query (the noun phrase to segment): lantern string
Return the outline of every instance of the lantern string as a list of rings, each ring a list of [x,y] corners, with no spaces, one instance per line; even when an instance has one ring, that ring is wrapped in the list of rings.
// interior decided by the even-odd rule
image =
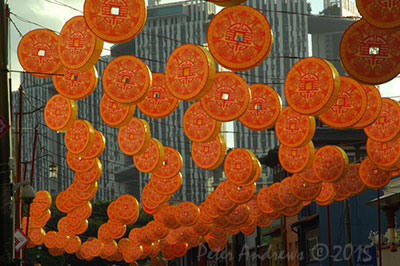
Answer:
[[[54,0],[55,1],[47,0],[43,0],[49,3],[61,6],[66,7],[75,11],[80,12],[78,13],[83,13],[80,9],[73,7],[64,3],[60,1]]]
[[[0,70],[0,72],[7,72],[22,73],[35,74],[39,74],[53,76],[64,76],[64,74],[53,73],[39,72],[33,72],[17,70],[12,70],[8,69],[6,70]]]
[[[32,21],[17,14],[13,12],[10,12],[10,14],[14,15],[16,18],[26,23],[29,23],[40,27],[43,28],[51,30],[59,34],[59,32],[48,28],[38,23]],[[141,31],[146,35],[148,35],[171,40],[182,43],[186,43],[185,41],[176,39],[170,37],[157,34],[150,33],[147,31]],[[305,57],[296,56],[276,55],[274,56],[273,54],[268,57],[273,58],[271,57],[279,58],[298,59],[302,59]],[[140,58],[142,59],[165,64],[166,63],[158,60],[157,60],[146,58]],[[329,61],[340,61],[340,59],[338,58],[323,58]],[[111,51],[111,49],[105,48],[102,49],[106,51]],[[197,44],[197,45],[204,46],[204,45]],[[113,51],[117,53],[119,52],[117,51]],[[283,11],[281,12],[285,12],[287,11]]]
[[[35,172],[35,175],[39,176],[46,179],[55,181],[58,184],[68,186],[72,184],[73,180],[67,176],[62,174],[66,171],[62,169],[62,166],[58,174],[59,178],[57,179],[53,179],[48,176],[44,176],[39,173]],[[195,186],[196,188],[196,193],[200,191],[202,193],[209,192],[214,189],[214,186],[206,185],[203,185],[199,186]],[[185,188],[183,187],[188,187],[187,191],[195,193],[195,192],[190,190],[194,188],[194,182],[191,182],[191,184],[186,183],[182,183],[181,188],[177,193],[174,194],[184,193],[185,191],[180,190]],[[104,169],[103,170],[103,174],[101,178],[100,178],[98,182],[106,182],[108,181],[103,179],[104,175]],[[48,170],[47,168],[41,165],[42,166],[39,166],[41,169]],[[53,161],[46,159],[45,160],[50,163]],[[110,172],[109,172],[105,172],[107,174],[115,174]],[[100,186],[99,189],[101,189]]]
[[[262,80],[267,81],[268,79],[272,79],[272,82],[267,82],[267,84],[272,85],[283,85],[285,82],[278,82],[274,80],[279,79],[284,80],[286,76],[278,76],[256,75],[249,73],[241,72],[237,72],[233,72],[242,76],[249,77],[258,78]],[[267,58],[287,59],[300,60],[304,58],[300,56],[294,56],[275,54],[271,53]],[[32,21],[14,13],[9,12],[18,19],[24,22],[28,23],[44,28],[51,30],[55,32],[59,33],[40,24]],[[163,65],[167,62],[144,57],[143,57],[137,57],[140,59],[146,61],[158,63]],[[58,75],[62,76],[63,74],[46,73],[38,72],[26,72],[33,74],[41,74],[53,76],[54,75]],[[184,43],[183,41],[174,39],[166,36],[158,35],[156,37],[171,39],[179,42]],[[335,61],[340,62],[340,58],[322,58],[329,61]],[[103,60],[100,56],[99,61],[107,64],[110,62]],[[113,50],[113,52],[122,55],[126,55],[119,51]],[[111,49],[104,48],[102,49],[111,53]],[[148,35],[154,35],[144,31],[142,32]],[[18,72],[16,69],[12,71]],[[25,71],[20,71],[23,72]]]
[[[259,135],[265,133],[265,131],[274,131],[273,127],[266,130],[257,132],[258,131],[248,130],[248,132],[247,132],[240,130],[223,130],[219,132],[224,133],[230,133],[234,134],[238,133],[241,134],[258,136]],[[176,123],[174,124],[162,121],[157,119],[155,123],[172,127],[183,129],[183,127],[180,123]],[[340,134],[342,130],[339,130],[328,128],[332,130],[330,130],[325,132],[318,132],[318,134]],[[28,94],[25,91],[24,95],[28,97],[32,98],[41,102],[45,105],[47,101],[44,100]],[[95,125],[100,127],[98,128],[103,128],[108,127],[104,122],[90,121]],[[340,143],[337,145],[352,145],[361,144],[365,142],[354,142],[352,143]],[[99,106],[84,100],[87,99],[87,98],[84,99],[80,100],[83,103],[91,105],[96,108]],[[49,89],[51,88],[46,88],[32,80],[35,85],[44,89]],[[180,135],[176,135],[180,136],[184,135],[184,131],[179,131]],[[48,126],[42,123],[41,124],[47,127]],[[323,125],[322,128],[327,128]],[[43,108],[37,107],[41,110]],[[182,141],[182,143],[187,143],[184,141]],[[284,107],[288,105],[284,105],[283,107]],[[177,133],[179,132],[175,131],[173,131]],[[322,127],[317,127],[317,128],[321,128]]]
[[[23,35],[19,28],[18,28],[16,24],[10,16],[9,18],[10,22],[11,22],[21,38],[23,37]]]
[[[311,16],[319,16],[314,14],[308,13],[302,13],[294,11],[276,10],[265,9],[255,8],[256,10],[271,13],[289,14],[292,15]],[[66,7],[83,14],[83,12],[79,9],[71,6],[65,3],[58,0],[50,1],[52,0],[44,0],[47,2],[58,5]],[[346,16],[328,15],[319,15],[322,17],[338,19],[344,19],[342,18],[351,19],[359,19],[362,17],[358,16]],[[213,3],[212,1],[204,0],[206,2]]]

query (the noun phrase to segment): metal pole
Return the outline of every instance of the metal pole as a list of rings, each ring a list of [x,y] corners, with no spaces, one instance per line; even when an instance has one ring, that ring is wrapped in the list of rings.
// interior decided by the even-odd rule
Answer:
[[[30,213],[31,203],[28,204],[27,213],[27,221],[25,235],[28,236],[29,232],[29,225]],[[26,262],[27,252],[27,248],[25,244],[23,251],[23,261],[25,266],[27,265]],[[34,163],[33,161],[32,163]]]
[[[380,205],[380,189],[377,189],[377,209],[378,227],[378,240],[379,258],[379,266],[382,266],[382,249],[381,232],[381,222]]]
[[[353,266],[352,254],[349,254],[351,251],[350,245],[352,244],[351,232],[350,215],[349,206],[349,202],[347,198],[345,201],[345,213],[346,231],[346,255],[348,259],[347,262],[349,266]]]
[[[19,87],[19,111],[18,132],[18,144],[17,165],[17,178],[16,183],[18,183],[22,181],[21,179],[22,175],[22,167],[21,163],[22,159],[21,160],[22,154],[21,156],[22,146],[22,132],[23,106],[23,102],[22,87]],[[16,228],[20,228],[20,222],[22,211],[22,206],[20,202],[20,190],[16,190],[16,207],[15,222]]]
[[[12,258],[13,236],[13,224],[11,206],[12,208],[11,193],[10,189],[11,187],[11,176],[10,169],[8,164],[11,153],[11,139],[10,130],[0,137],[0,145],[1,149],[0,154],[0,232],[0,248],[1,260],[5,262],[4,264],[8,263]],[[11,124],[10,111],[10,98],[8,84],[8,37],[6,31],[6,26],[8,22],[6,15],[7,12],[4,0],[0,0],[0,115],[9,125]]]
[[[30,180],[30,184],[32,187],[33,183],[34,169],[35,164],[35,160],[36,148],[38,132],[36,124],[35,131],[33,145],[32,162],[31,167]],[[26,231],[26,236],[28,236],[29,223],[30,213],[31,203],[29,203],[28,206],[27,220]],[[24,250],[24,265],[26,265],[26,262],[27,250],[25,245]],[[26,171],[26,166],[25,169]],[[25,176],[24,179],[25,181]]]
[[[287,224],[286,216],[282,215],[283,224],[283,228],[284,238],[283,237],[284,243],[283,242],[284,246],[284,253],[286,256],[284,260],[284,265],[289,265],[289,261],[288,261],[289,259],[287,245],[287,232],[286,228]]]
[[[19,229],[21,226],[19,222],[17,224],[17,219],[14,217],[18,217],[17,213],[21,213],[19,212],[21,211],[23,206],[21,206],[19,197],[19,193],[15,193],[13,198],[13,202],[14,226],[13,231],[17,228]],[[19,120],[17,111],[14,114],[14,142],[17,147],[18,139],[19,126],[18,120]],[[22,252],[15,252],[15,247],[14,245],[13,250],[14,258],[22,259],[21,256]],[[14,178],[17,178],[17,173],[14,174],[12,182],[17,183],[17,180]],[[18,156],[18,150],[16,146],[14,150],[15,151],[14,158]]]
[[[26,180],[27,168],[27,164],[25,161],[24,166],[24,174],[23,178],[24,182]],[[19,250],[18,252],[15,252],[15,258],[21,258],[21,254]],[[24,205],[23,202],[19,204],[20,208],[20,210],[23,210],[24,209]],[[15,228],[21,229],[19,228],[21,228],[21,224],[19,223],[17,224],[15,224]],[[22,220],[22,216],[21,214],[21,222]],[[21,212],[22,215],[24,213]],[[16,214],[16,211],[15,212]]]
[[[327,214],[327,218],[328,234],[328,248],[329,262],[329,266],[332,266],[332,256],[331,249],[332,251],[331,244],[331,233],[330,216],[330,209],[329,205],[326,206]]]
[[[257,266],[261,266],[262,261],[261,260],[261,229],[258,225],[256,228],[257,237],[256,235],[256,245],[257,261]]]
[[[30,181],[30,185],[33,186],[34,167],[35,163],[36,148],[38,132],[37,126],[37,124],[35,128],[34,139],[33,145],[32,162],[31,166]]]

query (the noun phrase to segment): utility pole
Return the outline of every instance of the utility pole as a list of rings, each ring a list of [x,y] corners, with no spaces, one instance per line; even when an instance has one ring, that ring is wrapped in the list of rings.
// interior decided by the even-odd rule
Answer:
[[[0,252],[1,256],[0,261],[2,265],[3,265],[11,261],[12,256],[13,238],[12,225],[13,223],[11,207],[12,209],[11,192],[11,174],[9,164],[9,159],[11,156],[11,137],[10,130],[7,130],[0,138],[0,145],[1,149],[0,154],[0,230]],[[6,30],[8,19],[6,19],[7,13],[6,6],[4,0],[0,0],[0,117],[9,125],[11,124],[10,109],[10,94],[8,84],[8,38]]]
[[[351,266],[353,265],[352,254],[351,254],[353,249],[350,246],[352,245],[351,230],[350,215],[349,204],[349,200],[347,199],[346,198],[344,203],[345,205],[345,215],[346,233],[346,250],[347,262],[349,266]]]

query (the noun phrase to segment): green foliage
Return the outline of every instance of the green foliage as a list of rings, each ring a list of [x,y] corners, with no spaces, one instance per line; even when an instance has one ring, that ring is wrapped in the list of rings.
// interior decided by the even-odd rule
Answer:
[[[111,262],[100,258],[96,258],[90,261],[80,260],[73,254],[71,255],[66,253],[60,256],[52,256],[44,245],[41,245],[27,250],[27,265],[33,265],[38,262],[42,265],[58,265],[91,266],[124,265],[127,263],[123,262],[117,262],[113,261]],[[84,243],[89,237],[97,237],[97,231],[100,226],[108,221],[107,208],[111,201],[96,201],[93,205],[91,217],[88,219],[89,223],[88,229],[84,234],[79,236]],[[55,205],[55,199],[53,196],[53,203],[50,209],[51,211],[51,217],[44,229],[47,232],[52,230],[57,231],[57,224],[60,219],[66,215],[58,210]],[[127,227],[127,231],[124,237],[128,237],[130,230],[135,227],[140,227],[144,226],[153,219],[152,215],[147,214],[141,208],[138,220],[135,224]],[[0,263],[0,265],[8,265],[6,264]]]

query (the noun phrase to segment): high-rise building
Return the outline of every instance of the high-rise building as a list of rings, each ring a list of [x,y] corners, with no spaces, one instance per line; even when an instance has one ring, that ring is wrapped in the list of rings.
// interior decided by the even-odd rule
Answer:
[[[142,32],[130,42],[113,46],[111,54],[113,57],[125,54],[135,55],[144,60],[153,72],[164,72],[164,67],[169,55],[175,48],[184,43],[207,44],[206,36],[208,25],[216,11],[215,5],[209,2],[197,1],[186,1],[167,4],[151,1],[149,2],[147,23]],[[257,9],[265,15],[269,21],[274,35],[274,43],[270,55],[261,65],[251,70],[239,73],[249,84],[256,83],[266,83],[273,87],[281,96],[284,106],[283,87],[284,78],[295,61],[308,55],[307,35],[308,27],[308,19],[304,14],[308,13],[308,6],[306,0],[288,1],[247,1],[246,4]],[[163,119],[148,119],[138,111],[137,115],[150,121],[153,136],[159,137],[163,144],[173,146],[181,152],[184,159],[184,167],[182,171],[184,178],[182,189],[174,196],[180,199],[200,202],[210,190],[210,184],[215,184],[219,182],[221,177],[221,171],[205,171],[198,168],[194,165],[190,157],[190,141],[185,137],[181,123],[184,112],[190,103],[182,102],[179,107],[172,115]],[[234,134],[225,134],[226,138],[233,138],[234,147],[250,148],[257,156],[261,156],[277,145],[277,140],[272,130],[257,132],[246,128],[238,122],[230,123],[226,123],[222,131],[229,132]],[[264,168],[260,185],[267,183],[267,175],[272,181],[272,174],[270,170]],[[148,181],[148,175],[139,173],[140,177],[140,188]]]
[[[212,17],[217,12],[214,4],[204,1],[188,1],[163,4],[158,4],[154,1],[149,1],[147,12],[147,22],[142,32],[130,42],[115,45],[111,49],[111,56],[114,57],[127,54],[137,56],[147,64],[152,72],[164,72],[165,65],[170,54],[177,47],[185,43],[206,44],[207,40],[206,35],[208,25]],[[182,187],[172,197],[179,200],[188,200],[198,203],[202,202],[212,187],[214,178],[221,175],[221,171],[211,171],[198,168],[193,162],[190,155],[191,141],[185,136],[182,125],[183,114],[192,102],[182,101],[179,106],[169,117],[158,119],[152,119],[143,114],[137,109],[135,116],[146,119],[150,125],[152,137],[156,138],[161,141],[163,145],[173,147],[181,153],[183,160],[183,167],[181,172],[183,177]],[[117,173],[117,181],[129,185],[134,194],[138,193],[150,179],[149,174],[139,172],[134,169],[132,158],[127,157],[126,168]],[[128,175],[137,176],[138,180],[134,180]],[[118,176],[120,174],[126,176]]]
[[[141,58],[153,72],[164,72],[164,68],[170,53],[183,43],[207,44],[207,27],[218,8],[210,2],[195,0],[163,4],[156,0],[148,2],[147,21],[143,31],[130,42],[114,45],[111,50],[111,58],[104,58],[96,64],[100,77],[107,62],[116,56],[128,54]],[[261,11],[268,19],[274,35],[274,42],[270,55],[262,64],[251,70],[239,73],[249,83],[266,83],[273,87],[281,96],[284,105],[286,105],[283,95],[283,86],[284,78],[293,64],[299,59],[308,55],[307,35],[308,25],[307,15],[308,7],[306,0],[283,1],[265,0],[253,0],[245,3]],[[139,196],[141,190],[151,177],[134,169],[132,157],[126,156],[120,151],[116,139],[117,129],[105,125],[101,119],[98,110],[98,104],[103,93],[100,78],[98,88],[92,95],[78,102],[78,118],[87,119],[99,130],[105,134],[107,141],[106,149],[101,158],[104,170],[98,195],[101,199],[111,198],[117,194],[126,192]],[[164,144],[175,148],[183,155],[183,181],[181,189],[173,196],[180,200],[190,200],[196,203],[203,201],[205,197],[222,178],[221,168],[211,171],[198,168],[193,162],[190,155],[191,141],[185,136],[182,126],[182,119],[185,111],[191,103],[183,100],[174,113],[164,119],[151,119],[144,115],[137,109],[135,116],[146,119],[150,125],[152,136],[158,139]],[[32,148],[26,144],[31,142],[35,125],[39,122],[39,156],[43,156],[37,162],[40,166],[34,172],[38,171],[37,180],[38,187],[46,189],[49,183],[47,165],[54,163],[59,166],[59,177],[55,191],[59,192],[73,181],[73,172],[65,165],[65,149],[62,132],[58,134],[46,128],[41,111],[33,114],[26,115],[23,121],[23,127],[30,128],[30,134],[25,134],[24,140],[23,161],[31,158]],[[259,132],[247,129],[236,121],[232,123],[224,123],[221,132],[234,132],[226,136],[228,142],[232,142],[235,147],[249,148],[259,157],[278,145],[273,129]],[[55,92],[50,78],[39,79],[24,73],[21,78],[25,93],[24,110],[29,111],[33,108],[42,106]],[[264,185],[272,179],[272,172],[264,168],[260,185]],[[13,98],[14,113],[18,110],[18,100]],[[114,184],[114,175],[118,182]],[[33,103],[31,107],[28,99]]]
[[[34,133],[36,126],[38,131],[36,151],[36,157],[34,166],[33,185],[36,190],[44,189],[55,195],[66,189],[69,185],[73,183],[74,171],[70,169],[66,163],[66,156],[67,150],[64,144],[64,133],[60,132],[56,132],[48,128],[44,120],[43,111],[47,100],[57,93],[52,82],[52,78],[38,78],[24,72],[21,76],[21,86],[23,93],[22,140],[21,145],[22,162],[26,162],[28,177],[30,173],[33,148]],[[115,199],[115,196],[120,194],[120,189],[114,182],[114,172],[123,166],[124,159],[118,148],[116,137],[117,129],[107,126],[102,120],[99,114],[99,104],[103,92],[100,79],[95,91],[89,96],[81,100],[76,101],[78,108],[77,118],[87,120],[92,123],[93,127],[103,133],[106,139],[106,147],[104,152],[99,158],[103,166],[103,172],[102,176],[98,182],[99,187],[95,199],[100,200],[108,200]],[[12,105],[14,145],[18,138],[17,134],[18,132],[19,94],[17,91],[12,93]],[[109,57],[101,57],[96,66],[100,77],[105,66],[109,61]],[[49,173],[49,166],[54,164],[58,166],[58,173],[56,178],[50,178]],[[14,151],[17,152],[19,146],[14,146]],[[25,163],[23,166],[22,172],[24,172]]]
[[[344,17],[353,16],[359,16],[359,13],[356,5],[355,0],[324,0],[324,8],[325,10],[329,8],[337,9],[339,13],[336,15]]]
[[[286,106],[283,90],[283,84],[286,76],[293,64],[301,58],[308,56],[308,44],[307,40],[308,28],[308,5],[306,0],[282,1],[272,1],[274,0],[262,1],[249,1],[245,3],[257,9],[265,15],[269,22],[274,36],[272,49],[269,55],[263,63],[251,70],[239,73],[249,84],[258,83],[265,83],[271,86],[281,96],[283,107]],[[239,121],[234,121],[235,142],[235,146],[249,149],[254,152],[257,157],[267,154],[269,150],[279,145],[273,129],[261,131],[253,131],[243,126]],[[268,183],[272,183],[272,174],[271,169],[265,168],[258,183],[260,186],[264,186]]]

